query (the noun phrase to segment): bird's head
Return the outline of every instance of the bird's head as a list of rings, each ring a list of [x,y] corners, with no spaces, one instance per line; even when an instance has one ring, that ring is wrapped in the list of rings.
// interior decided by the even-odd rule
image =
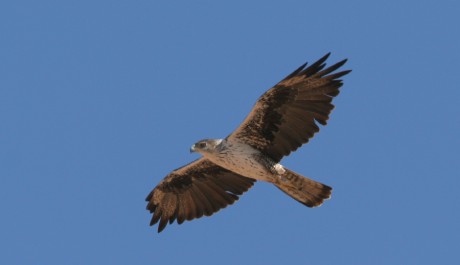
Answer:
[[[210,153],[213,153],[220,150],[221,145],[223,141],[223,139],[205,139],[197,142],[191,146],[190,150],[191,154],[193,152],[197,152],[203,155]]]

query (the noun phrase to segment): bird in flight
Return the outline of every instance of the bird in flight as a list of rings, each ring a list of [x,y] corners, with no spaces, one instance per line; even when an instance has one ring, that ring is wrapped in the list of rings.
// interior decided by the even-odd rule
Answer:
[[[153,214],[150,225],[158,224],[158,232],[162,231],[168,223],[172,224],[176,219],[178,224],[204,216],[209,216],[223,208],[232,204],[258,180],[271,183],[296,200],[309,207],[315,207],[320,205],[331,196],[332,188],[288,169],[280,164],[281,159],[309,141],[319,129],[318,124],[325,125],[333,108],[332,99],[339,94],[339,89],[343,84],[339,78],[351,72],[351,70],[332,73],[345,64],[346,59],[326,68],[325,62],[330,52],[316,62],[309,66],[305,63],[261,96],[257,101],[248,115],[238,128],[224,139],[207,139],[201,140],[191,146],[190,151],[200,153],[202,157],[168,174],[150,193],[145,200],[148,201],[147,209]]]

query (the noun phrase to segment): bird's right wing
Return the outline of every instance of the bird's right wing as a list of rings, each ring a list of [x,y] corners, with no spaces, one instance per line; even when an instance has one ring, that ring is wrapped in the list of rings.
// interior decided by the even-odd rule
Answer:
[[[171,224],[176,218],[179,225],[185,221],[211,215],[228,205],[232,204],[240,197],[237,197],[253,186],[255,180],[247,178],[225,169],[215,164],[204,158],[201,158],[185,166],[175,170],[165,177],[150,193],[145,200],[148,201],[147,208],[153,215],[150,225],[155,225],[159,220],[158,233],[164,229],[168,222]]]

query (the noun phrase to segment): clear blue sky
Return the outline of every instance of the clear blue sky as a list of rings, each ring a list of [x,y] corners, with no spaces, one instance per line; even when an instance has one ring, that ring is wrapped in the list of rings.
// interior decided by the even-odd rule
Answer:
[[[169,1],[20,1],[1,1],[0,11],[0,264],[380,264],[458,264],[460,235],[460,140],[460,90],[458,78],[460,66],[460,1],[226,1]],[[145,209],[145,196],[166,174],[199,156],[188,152],[190,145],[199,139],[225,137],[239,124],[262,93],[305,61],[311,62],[331,51],[330,63],[349,57],[346,67],[354,71],[347,76],[328,125],[307,145],[282,161],[287,167],[334,187],[333,197],[320,208],[308,209],[270,185],[260,182],[235,204],[211,217],[169,226],[161,235],[148,225],[151,216]]]

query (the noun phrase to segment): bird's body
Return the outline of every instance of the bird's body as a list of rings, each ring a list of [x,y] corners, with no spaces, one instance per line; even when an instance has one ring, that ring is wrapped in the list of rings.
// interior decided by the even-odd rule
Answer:
[[[191,147],[191,151],[201,153],[203,157],[187,165],[175,170],[165,177],[147,197],[147,209],[153,213],[151,224],[160,223],[157,231],[161,232],[167,224],[176,220],[180,224],[184,221],[211,215],[237,200],[241,194],[248,190],[257,180],[272,183],[287,194],[308,207],[317,207],[330,197],[332,189],[328,186],[300,175],[282,166],[280,160],[309,140],[319,129],[316,123],[325,125],[333,106],[331,102],[333,97],[337,96],[342,83],[338,78],[345,75],[351,71],[332,73],[346,63],[346,59],[325,69],[325,61],[329,55],[328,54],[307,68],[303,65],[261,96],[249,114],[239,127],[225,139],[207,139],[199,141]]]
[[[205,158],[217,165],[243,176],[251,176],[251,178],[262,181],[274,182],[275,174],[275,164],[276,168],[280,168],[280,165],[261,155],[260,151],[241,141],[228,141],[224,139],[211,140],[202,140],[205,141],[218,141],[219,145],[211,152],[201,152]]]

